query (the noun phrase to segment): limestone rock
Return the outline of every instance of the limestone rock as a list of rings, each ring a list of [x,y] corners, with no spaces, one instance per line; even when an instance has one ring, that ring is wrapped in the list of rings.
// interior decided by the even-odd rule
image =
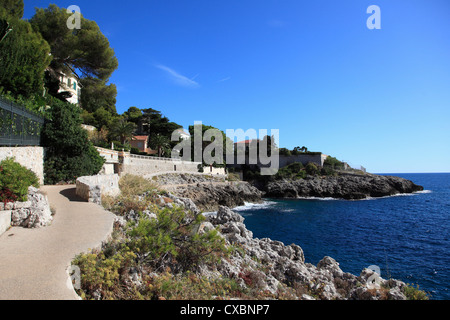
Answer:
[[[11,226],[19,226],[27,228],[35,228],[44,227],[50,225],[53,219],[52,213],[49,205],[47,197],[34,187],[30,186],[28,190],[28,201],[21,203],[16,203],[17,208],[12,210],[11,219]]]
[[[389,176],[383,176],[372,174],[357,174],[341,173],[338,177],[315,177],[309,176],[304,179],[289,181],[285,180],[269,182],[264,188],[266,197],[283,198],[314,197],[328,197],[352,200],[363,199],[369,197],[377,197],[390,196],[403,193],[411,193],[423,190],[423,187],[415,184],[411,181],[399,177]]]

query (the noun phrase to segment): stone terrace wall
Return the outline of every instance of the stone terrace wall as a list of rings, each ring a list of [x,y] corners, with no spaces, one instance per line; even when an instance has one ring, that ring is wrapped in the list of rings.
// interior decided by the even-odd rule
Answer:
[[[76,182],[76,194],[83,199],[89,202],[101,204],[101,195],[107,195],[116,196],[120,193],[119,184],[119,175],[115,174],[110,175],[106,175],[88,176],[78,178]]]
[[[327,155],[321,154],[299,154],[301,155],[284,156],[280,155],[279,158],[279,164],[280,168],[284,167],[292,163],[296,162],[300,162],[304,165],[305,165],[310,162],[314,163],[320,166],[323,166],[323,164],[327,157]]]
[[[43,185],[44,183],[44,147],[0,147],[0,161],[13,156],[18,163],[34,172],[38,176],[40,184]]]
[[[198,173],[198,168],[197,168],[200,163],[196,162],[176,161],[169,159],[160,158],[152,159],[152,157],[142,157],[131,155],[127,164],[124,160],[123,169],[121,174],[127,174],[140,175],[140,176],[162,172],[169,172]]]

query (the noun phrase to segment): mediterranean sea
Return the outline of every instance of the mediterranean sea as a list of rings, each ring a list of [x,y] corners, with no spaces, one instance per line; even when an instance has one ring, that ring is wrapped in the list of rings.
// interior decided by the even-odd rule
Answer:
[[[290,200],[268,199],[262,204],[250,204],[235,209],[244,217],[247,229],[252,231],[255,238],[269,238],[280,241],[288,245],[292,243],[299,245],[304,251],[306,263],[316,264],[325,256],[329,256],[338,261],[342,270],[357,275],[365,268],[375,265],[379,267],[384,279],[394,278],[419,287],[429,293],[432,300],[450,300],[449,284],[450,280],[450,241],[449,237],[450,223],[450,173],[418,173],[416,174],[389,174],[411,180],[415,183],[424,187],[424,192],[373,199],[354,201],[328,199],[300,199]]]

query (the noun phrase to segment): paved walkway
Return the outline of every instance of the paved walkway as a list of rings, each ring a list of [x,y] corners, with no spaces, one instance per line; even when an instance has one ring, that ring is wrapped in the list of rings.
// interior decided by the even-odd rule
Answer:
[[[106,239],[112,231],[114,215],[106,211],[100,206],[80,200],[75,194],[75,186],[45,186],[40,189],[47,194],[50,204],[56,211],[52,225],[45,228],[36,229],[12,228],[0,236],[0,300],[70,300],[79,298],[71,286],[67,271],[72,259],[78,254],[100,246],[102,241]]]

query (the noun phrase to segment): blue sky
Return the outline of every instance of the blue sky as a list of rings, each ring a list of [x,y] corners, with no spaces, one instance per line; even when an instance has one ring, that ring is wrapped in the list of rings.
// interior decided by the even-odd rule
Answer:
[[[158,109],[171,120],[187,127],[197,121],[222,129],[279,129],[281,147],[307,146],[311,151],[320,151],[377,173],[428,172],[450,172],[450,0],[345,0],[338,1],[262,0],[163,0],[109,1],[99,0],[41,1],[25,0],[25,18],[31,18],[35,7],[47,7],[51,2],[63,7],[78,5],[85,18],[96,21],[114,49],[120,65],[109,81],[118,87],[117,110],[121,114],[131,106]],[[370,15],[366,11],[371,4],[381,8],[381,30],[369,30],[365,24]]]

